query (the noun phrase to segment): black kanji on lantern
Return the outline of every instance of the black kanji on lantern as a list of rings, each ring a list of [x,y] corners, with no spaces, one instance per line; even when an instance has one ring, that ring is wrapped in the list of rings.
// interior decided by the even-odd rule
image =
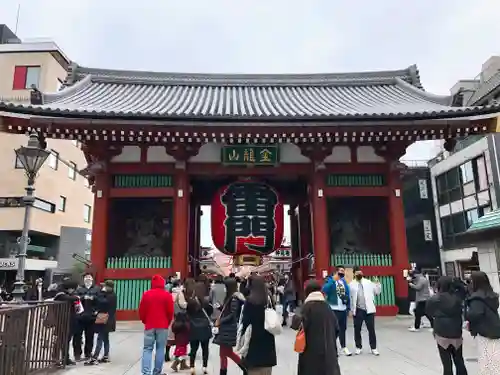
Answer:
[[[278,203],[278,197],[276,193],[272,188],[265,184],[250,182],[234,183],[228,186],[221,199],[226,209],[226,218],[224,222],[225,228],[225,242],[224,247],[227,252],[231,254],[235,254],[237,250],[237,238],[258,237],[264,237],[263,245],[245,244],[249,249],[265,254],[274,251],[275,243],[275,209]]]

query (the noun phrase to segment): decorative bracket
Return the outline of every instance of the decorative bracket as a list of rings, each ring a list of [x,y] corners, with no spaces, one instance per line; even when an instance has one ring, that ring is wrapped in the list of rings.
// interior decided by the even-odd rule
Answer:
[[[194,143],[189,145],[181,144],[182,145],[177,144],[167,145],[165,147],[166,153],[173,157],[180,162],[186,162],[192,157],[197,155],[203,143]]]
[[[332,152],[334,146],[318,145],[315,146],[311,145],[301,145],[299,146],[302,155],[310,159],[315,165],[315,169],[321,169],[321,166],[324,166],[323,162]]]

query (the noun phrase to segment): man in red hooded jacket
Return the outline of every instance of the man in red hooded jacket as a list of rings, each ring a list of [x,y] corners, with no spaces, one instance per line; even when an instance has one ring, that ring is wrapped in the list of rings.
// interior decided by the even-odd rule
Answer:
[[[165,279],[159,275],[155,275],[152,279],[151,289],[145,292],[141,299],[139,307],[139,316],[145,327],[144,340],[144,344],[142,360],[142,375],[159,375],[161,374],[164,361],[165,349],[167,341],[167,332],[174,315],[174,303],[172,295],[165,289]],[[151,369],[153,348],[156,348],[153,371]]]

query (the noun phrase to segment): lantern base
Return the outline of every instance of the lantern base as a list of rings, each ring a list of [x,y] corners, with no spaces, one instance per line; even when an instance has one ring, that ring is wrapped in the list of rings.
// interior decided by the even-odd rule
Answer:
[[[234,258],[234,262],[236,266],[257,266],[261,264],[261,257],[256,255],[241,255],[239,256],[235,256]]]

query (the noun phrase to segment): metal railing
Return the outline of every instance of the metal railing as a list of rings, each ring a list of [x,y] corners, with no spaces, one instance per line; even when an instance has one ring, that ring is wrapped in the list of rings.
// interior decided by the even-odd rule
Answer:
[[[55,302],[38,302],[20,304],[0,303],[0,375],[32,375],[42,373],[64,367],[69,344],[71,305],[67,303]]]

